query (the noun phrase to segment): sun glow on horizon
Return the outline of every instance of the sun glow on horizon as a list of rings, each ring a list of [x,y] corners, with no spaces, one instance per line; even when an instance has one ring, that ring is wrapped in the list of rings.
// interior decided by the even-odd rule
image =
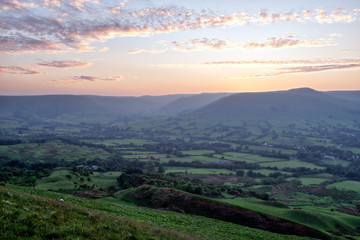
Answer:
[[[87,94],[121,96],[159,95],[181,93],[224,92],[245,92],[281,90],[307,86],[321,91],[332,90],[360,90],[360,30],[360,11],[356,0],[341,2],[333,0],[324,6],[316,2],[307,0],[300,3],[279,0],[274,2],[262,3],[243,1],[207,1],[205,5],[198,2],[158,1],[83,1],[79,0],[52,1],[23,1],[8,0],[0,2],[0,15],[2,20],[0,36],[0,95],[79,94]]]

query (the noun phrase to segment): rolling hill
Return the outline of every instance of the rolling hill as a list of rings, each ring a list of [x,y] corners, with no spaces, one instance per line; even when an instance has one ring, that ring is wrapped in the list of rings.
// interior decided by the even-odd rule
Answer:
[[[344,100],[344,97],[340,98],[328,93],[316,91],[308,88],[302,88],[285,91],[250,93],[240,93],[225,97],[191,112],[181,116],[186,118],[213,119],[231,119],[260,120],[264,121],[274,119],[296,119],[315,120],[319,121],[324,119],[347,120],[351,121],[359,118],[360,114],[360,108],[356,101],[350,101]]]

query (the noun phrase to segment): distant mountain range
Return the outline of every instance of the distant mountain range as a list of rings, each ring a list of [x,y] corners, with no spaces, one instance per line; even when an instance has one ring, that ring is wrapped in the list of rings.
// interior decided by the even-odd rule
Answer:
[[[284,91],[267,92],[251,93],[240,93],[231,95],[220,99],[191,112],[191,117],[201,118],[240,119],[258,119],[267,120],[277,118],[284,118],[321,119],[325,118],[338,119],[360,118],[360,91],[356,92],[348,92],[344,91],[340,92],[321,92],[308,88],[301,88]]]
[[[115,97],[84,95],[53,95],[31,96],[0,96],[0,117],[27,117],[45,119],[67,118],[74,119],[78,117],[93,119],[97,117],[115,119],[132,116],[176,116],[188,118],[208,118],[212,119],[231,118],[261,119],[280,118],[312,118],[355,119],[360,118],[360,91],[340,91],[322,92],[307,88],[301,88],[285,91],[262,92],[252,93],[218,93],[186,94],[155,96],[127,97]]]

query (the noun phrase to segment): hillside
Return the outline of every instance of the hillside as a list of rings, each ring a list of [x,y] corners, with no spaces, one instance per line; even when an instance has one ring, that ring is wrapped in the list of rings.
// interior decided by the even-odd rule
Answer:
[[[359,92],[355,91],[351,92],[342,91],[326,92],[321,92],[306,88],[285,91],[231,94],[225,93],[180,94],[157,96],[125,97],[115,97],[84,95],[54,95],[32,96],[0,96],[0,117],[5,118],[12,117],[26,119],[59,120],[74,121],[117,120],[137,116],[179,115],[188,118],[233,118],[259,119],[263,121],[273,118],[285,118],[292,119],[296,118],[313,119],[346,119],[351,121],[355,119],[359,113],[358,101],[360,101]]]
[[[247,210],[233,205],[222,203],[209,199],[172,189],[166,188],[159,188],[144,185],[144,186],[129,190],[122,194],[122,198],[127,201],[134,202],[142,206],[149,207],[198,215],[216,219],[254,228],[260,229],[276,233],[312,237],[324,239],[330,238],[331,237],[314,229],[282,219],[268,215]]]
[[[112,97],[84,95],[45,95],[43,96],[0,96],[0,107],[1,117],[15,117],[30,118],[53,119],[57,118],[64,119],[81,119],[81,120],[102,118],[107,117],[116,118],[136,114],[140,114],[149,113],[154,110],[183,95],[148,96],[138,97]]]
[[[205,106],[182,116],[189,118],[239,119],[252,120],[266,120],[283,118],[284,119],[294,119],[317,120],[329,119],[344,120],[354,120],[359,117],[360,109],[357,104],[330,95],[325,92],[320,92],[307,88],[303,88],[285,91],[250,93],[240,93],[225,97]]]
[[[240,239],[248,240],[253,239],[277,239],[282,240],[289,239],[298,240],[311,238],[304,238],[293,236],[280,235],[263,231],[201,217],[165,211],[155,210],[114,203],[90,200],[67,195],[25,188],[0,186],[0,212],[1,216],[0,223],[3,226],[0,231],[0,237],[8,239],[19,239],[23,238],[34,239],[44,238],[59,239],[63,238],[94,239]],[[64,198],[64,203],[58,200]]]
[[[196,95],[180,97],[169,103],[157,110],[157,112],[164,114],[176,115],[176,114],[180,113],[197,109],[221,98],[224,97],[231,95],[231,93],[205,93],[201,94],[196,94]]]

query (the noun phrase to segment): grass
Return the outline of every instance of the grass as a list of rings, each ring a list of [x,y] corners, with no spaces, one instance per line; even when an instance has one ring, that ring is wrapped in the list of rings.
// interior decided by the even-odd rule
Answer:
[[[165,229],[153,227],[126,219],[75,205],[67,203],[62,203],[57,200],[46,197],[41,197],[0,187],[0,216],[1,214],[0,223],[1,227],[0,232],[1,239],[115,239],[196,239],[193,237]]]
[[[327,179],[319,178],[307,177],[304,177],[300,178],[296,178],[301,181],[302,185],[306,185],[304,186],[311,185],[318,185],[322,183],[327,181]]]
[[[354,191],[358,193],[360,193],[360,182],[358,181],[341,181],[343,182],[339,182],[328,185],[328,187],[334,187],[342,189]]]
[[[95,144],[102,144],[107,146],[111,146],[128,145],[141,146],[145,144],[154,144],[154,142],[146,141],[148,140],[136,139],[115,139],[113,140],[103,140],[99,141],[95,140],[84,140],[84,142],[87,142]]]
[[[110,153],[107,152],[102,149],[98,148],[89,148],[85,146],[79,146],[67,144],[55,140],[44,143],[29,143],[13,145],[4,146],[0,146],[0,155],[4,155],[8,156],[12,159],[16,160],[20,160],[39,161],[47,162],[51,159],[56,160],[60,160],[64,159],[69,162],[77,160],[81,158],[93,159],[98,158],[103,159],[109,157]]]
[[[183,154],[191,155],[193,156],[197,155],[198,157],[198,155],[211,154],[215,152],[212,150],[190,150],[188,151],[182,151]]]
[[[38,217],[41,218],[42,214],[51,213],[52,209],[44,208],[44,204],[48,202],[61,206],[67,206],[56,211],[60,213],[64,211],[71,211],[73,208],[83,210],[79,213],[85,216],[83,217],[100,221],[92,222],[91,226],[87,225],[85,219],[83,224],[82,219],[72,218],[73,222],[80,228],[85,228],[95,229],[101,234],[107,234],[107,228],[111,234],[113,225],[120,227],[126,225],[126,221],[135,224],[138,228],[134,227],[138,234],[137,238],[133,237],[123,238],[117,236],[118,238],[99,237],[95,239],[150,239],[150,235],[154,239],[185,239],[191,239],[195,237],[206,239],[223,240],[241,239],[244,240],[270,240],[274,239],[283,240],[290,240],[311,239],[301,237],[281,235],[256,229],[249,228],[234,224],[198,216],[138,207],[129,205],[125,205],[120,201],[116,203],[97,201],[56,193],[22,187],[12,186],[8,188],[0,186],[1,198],[6,201],[15,202],[14,197],[21,196],[25,196],[27,202],[34,206],[40,206],[39,209],[44,209],[47,211],[39,213]],[[14,221],[5,221],[0,217],[0,221],[6,222],[10,229],[14,227],[18,223]],[[9,235],[8,239],[13,239],[14,231],[9,230],[3,231]],[[19,208],[19,212],[24,211],[24,200],[21,204],[16,203]],[[155,236],[150,234],[157,230],[165,234],[165,238],[155,232]],[[9,206],[4,206],[4,201],[0,202],[2,211],[4,211]],[[62,205],[58,203],[58,198],[62,198],[66,204]],[[121,224],[114,224],[114,220],[119,220]],[[13,198],[9,197],[5,198],[6,194],[12,195]],[[47,223],[47,227],[51,228],[51,223]],[[87,237],[91,238],[93,234],[89,233]],[[35,195],[25,195],[27,192]],[[112,220],[108,222],[105,216]],[[81,231],[74,232],[81,234]],[[57,226],[59,232],[61,228]],[[59,236],[64,238],[67,236]],[[79,237],[75,235],[73,238]],[[81,237],[78,239],[86,239]],[[97,217],[104,216],[104,218]]]
[[[276,167],[280,169],[287,168],[285,167],[294,168],[303,167],[313,169],[324,169],[324,167],[321,167],[311,163],[305,162],[300,161],[296,159],[292,160],[284,161],[261,163],[260,162],[260,166],[265,167]]]
[[[295,155],[297,152],[297,150],[290,149],[274,148],[276,147],[266,146],[262,146],[248,145],[248,149],[250,150],[265,151],[271,152],[274,151],[279,152],[279,150],[282,154],[286,154]]]
[[[37,180],[36,184],[36,188],[44,190],[60,191],[63,190],[73,190],[79,188],[80,185],[85,184],[92,186],[93,184],[96,189],[105,188],[113,186],[117,186],[117,182],[116,178],[122,173],[120,172],[106,172],[104,173],[100,172],[96,172],[92,175],[86,176],[80,176],[75,174],[71,171],[63,168],[60,168],[53,170],[50,176],[42,178]]]
[[[237,172],[229,170],[225,169],[220,169],[204,168],[200,168],[182,167],[167,167],[166,169],[166,173],[177,172],[187,172],[190,174],[207,174],[205,175],[212,174],[235,174]]]
[[[244,153],[230,152],[225,152],[224,155],[226,159],[237,161],[244,161],[248,163],[258,163],[271,162],[288,161],[284,159],[283,159],[267,157],[262,157],[262,156]]]
[[[76,188],[76,186],[73,181],[77,182],[77,176],[72,173],[71,171],[64,169],[55,169],[50,175],[50,176],[42,178],[37,180],[36,184],[36,188],[44,190],[51,190],[55,191],[64,190],[71,190]],[[67,178],[66,175],[71,176],[71,179]]]
[[[91,182],[96,185],[96,186],[101,188],[105,188],[118,185],[116,178],[121,175],[121,172],[117,171],[113,171],[109,172],[104,172],[106,173],[98,172],[94,172],[94,175],[92,176],[90,175]]]
[[[340,226],[346,229],[350,229],[354,230],[360,226],[360,217],[350,215],[336,211],[331,211],[332,207],[325,207],[327,208],[312,206],[303,206],[300,208],[294,209],[288,208],[283,205],[273,205],[268,202],[259,199],[253,198],[236,198],[232,199],[221,200],[229,203],[234,204],[247,209],[260,212],[286,219],[311,227],[319,230],[325,232],[339,232],[336,226]]]
[[[323,163],[329,165],[340,165],[344,167],[347,167],[350,163],[349,161],[341,160],[332,160],[326,159],[328,160],[322,160]]]
[[[360,148],[352,147],[346,147],[341,150],[344,150],[351,151],[355,154],[360,154]]]

